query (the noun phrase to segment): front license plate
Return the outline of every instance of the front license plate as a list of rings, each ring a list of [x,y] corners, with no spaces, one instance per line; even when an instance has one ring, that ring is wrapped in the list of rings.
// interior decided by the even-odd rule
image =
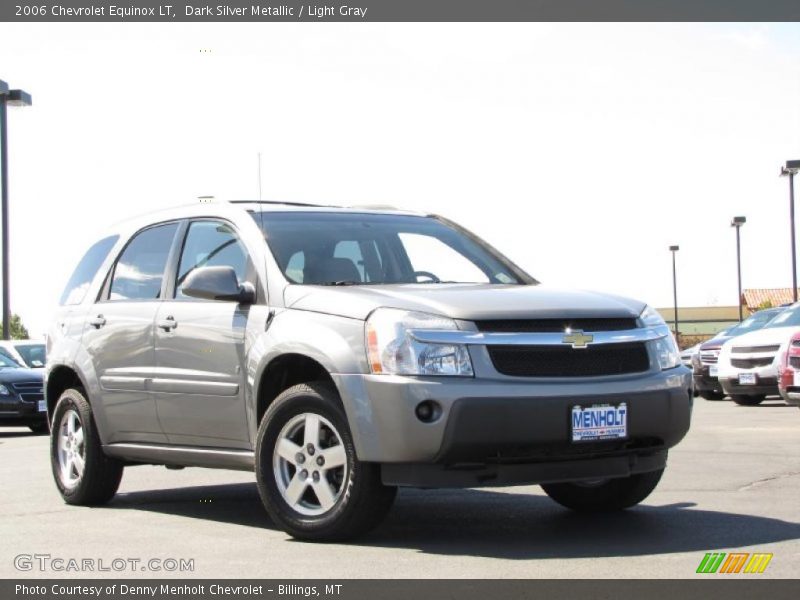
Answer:
[[[40,400],[42,401],[38,401],[37,407],[39,412],[46,412],[47,407],[46,406],[46,401],[44,400]]]
[[[796,387],[800,387],[800,371],[795,371],[793,375],[793,385]]]
[[[757,377],[755,373],[739,373],[739,385],[755,385],[757,381]]]
[[[718,366],[710,366],[709,369],[709,376],[713,377],[717,377],[718,375]]]
[[[583,407],[579,405],[572,407],[571,417],[572,442],[627,438],[627,406],[625,402],[618,405],[595,405]]]

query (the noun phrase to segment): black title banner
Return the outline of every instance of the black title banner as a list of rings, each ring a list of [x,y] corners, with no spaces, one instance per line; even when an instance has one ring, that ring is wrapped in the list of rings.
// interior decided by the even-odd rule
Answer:
[[[599,599],[632,600],[674,600],[677,596],[684,600],[734,600],[747,598],[796,599],[796,580],[730,579],[709,578],[698,580],[486,580],[290,580],[182,579],[72,579],[0,580],[0,597],[4,600],[198,600],[234,598],[240,600],[262,600],[267,599],[296,600],[310,598],[326,600],[405,600],[409,598],[430,599],[481,600],[500,597],[504,600],[530,600],[544,598],[551,600]]]
[[[304,2],[293,0],[198,0],[192,2],[169,0],[4,0],[0,4],[0,21],[16,22],[293,22],[345,21],[350,22],[489,22],[536,21],[543,22],[566,21],[582,22],[731,21],[800,21],[800,1],[796,0],[360,0],[328,2]]]

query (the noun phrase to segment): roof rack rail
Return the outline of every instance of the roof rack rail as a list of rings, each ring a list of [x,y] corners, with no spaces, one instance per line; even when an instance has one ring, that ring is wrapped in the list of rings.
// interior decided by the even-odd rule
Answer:
[[[259,204],[280,205],[304,207],[325,207],[331,205],[326,205],[310,203],[291,201],[263,200],[230,200],[227,202],[234,204]]]

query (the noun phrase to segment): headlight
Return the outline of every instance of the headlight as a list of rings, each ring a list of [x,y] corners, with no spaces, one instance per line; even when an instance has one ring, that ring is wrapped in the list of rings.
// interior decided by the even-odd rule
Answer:
[[[428,330],[457,330],[455,321],[441,316],[388,308],[381,308],[374,311],[367,320],[365,327],[366,344],[369,364],[372,372],[378,374],[474,376],[468,351],[465,345],[423,343],[416,340],[408,332],[413,329]]]
[[[664,336],[658,339],[653,342],[653,347],[656,353],[659,364],[662,370],[667,370],[681,365],[680,352],[674,337],[661,316],[656,310],[647,305],[639,317],[645,327],[651,327],[663,330]]]
[[[11,395],[10,391],[9,390],[5,385],[1,384],[0,385],[0,396],[7,396]]]
[[[662,370],[670,369],[678,366],[681,364],[679,352],[673,336],[670,334],[665,337],[660,338],[654,341],[654,346],[660,366]]]
[[[639,317],[645,327],[666,326],[666,324],[662,316],[653,308],[649,306],[646,306]]]

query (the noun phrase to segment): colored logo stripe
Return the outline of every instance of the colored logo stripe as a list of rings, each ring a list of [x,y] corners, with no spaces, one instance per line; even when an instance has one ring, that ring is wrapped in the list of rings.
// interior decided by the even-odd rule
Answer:
[[[725,557],[726,553],[706,553],[703,559],[697,569],[696,573],[716,573]]]
[[[720,573],[739,573],[744,566],[749,554],[747,553],[730,553],[720,569]]]
[[[706,553],[695,572],[706,574],[720,573],[725,574],[752,573],[763,573],[773,558],[773,553],[756,553],[752,554],[746,553]]]
[[[744,571],[746,573],[763,573],[772,559],[773,555],[772,553],[757,553],[752,555]]]

